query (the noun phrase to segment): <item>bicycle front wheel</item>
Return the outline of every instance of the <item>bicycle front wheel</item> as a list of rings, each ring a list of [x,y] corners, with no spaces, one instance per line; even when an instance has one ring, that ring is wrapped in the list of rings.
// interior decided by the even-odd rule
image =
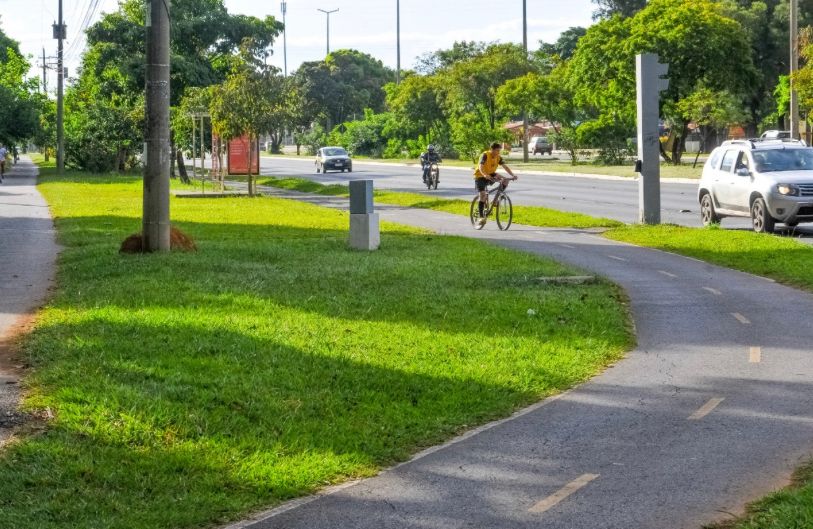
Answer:
[[[504,231],[509,229],[513,220],[513,212],[512,203],[510,197],[505,194],[502,194],[499,199],[496,205],[496,218],[497,224],[500,230]]]
[[[477,227],[478,223],[480,219],[479,208],[479,196],[475,196],[471,203],[470,212],[470,219],[473,227]]]

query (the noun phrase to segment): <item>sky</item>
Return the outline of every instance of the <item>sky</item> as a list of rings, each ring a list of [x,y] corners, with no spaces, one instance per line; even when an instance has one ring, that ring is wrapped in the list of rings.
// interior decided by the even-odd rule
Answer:
[[[326,16],[316,9],[339,10],[331,16],[330,49],[353,48],[371,54],[394,69],[396,62],[396,0],[288,0],[287,21],[288,72],[292,72],[301,62],[324,59],[326,51]],[[522,4],[520,0],[401,0],[401,20],[402,68],[407,69],[414,65],[416,57],[426,52],[449,47],[458,40],[522,42]],[[40,67],[43,45],[48,58],[56,56],[56,42],[52,38],[52,25],[56,18],[58,0],[0,0],[0,24],[5,32],[20,43],[24,54],[36,56],[31,61],[35,68]],[[573,26],[588,26],[591,22],[592,7],[590,0],[527,0],[529,47],[535,48],[539,40],[553,42],[563,30]],[[98,20],[103,12],[115,11],[118,0],[64,0],[63,11],[68,30],[66,61],[71,77],[75,74],[85,42],[79,31],[87,13],[93,14],[91,21]],[[272,15],[281,19],[280,0],[260,2],[256,0],[224,0],[229,11],[262,17]],[[283,69],[283,49],[281,35],[274,47],[273,64]],[[55,72],[49,72],[49,90],[55,83]]]

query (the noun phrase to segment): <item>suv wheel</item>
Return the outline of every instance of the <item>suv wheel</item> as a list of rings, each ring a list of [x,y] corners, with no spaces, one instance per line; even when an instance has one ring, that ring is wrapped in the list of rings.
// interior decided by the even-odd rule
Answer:
[[[760,197],[754,200],[751,209],[751,214],[754,231],[758,233],[773,233],[775,226],[775,219],[770,214],[764,199]]]
[[[713,200],[710,194],[706,192],[701,199],[700,205],[701,211],[701,217],[703,225],[706,226],[715,225],[720,223],[721,219],[716,213],[714,207]]]

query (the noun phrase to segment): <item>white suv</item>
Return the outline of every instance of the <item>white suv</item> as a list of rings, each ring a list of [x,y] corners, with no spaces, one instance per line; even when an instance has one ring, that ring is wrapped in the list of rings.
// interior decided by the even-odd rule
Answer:
[[[727,141],[713,151],[703,170],[698,193],[703,225],[719,223],[721,218],[730,216],[751,217],[755,232],[772,233],[778,221],[792,228],[802,222],[813,222],[813,149],[800,141],[786,140],[743,140]]]

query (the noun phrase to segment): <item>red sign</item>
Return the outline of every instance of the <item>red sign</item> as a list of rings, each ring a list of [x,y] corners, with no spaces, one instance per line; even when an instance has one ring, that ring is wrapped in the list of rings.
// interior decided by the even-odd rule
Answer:
[[[248,175],[249,143],[248,136],[239,138],[235,138],[228,143],[227,164],[229,175]],[[259,141],[257,141],[253,147],[252,174],[256,176],[259,172]]]

